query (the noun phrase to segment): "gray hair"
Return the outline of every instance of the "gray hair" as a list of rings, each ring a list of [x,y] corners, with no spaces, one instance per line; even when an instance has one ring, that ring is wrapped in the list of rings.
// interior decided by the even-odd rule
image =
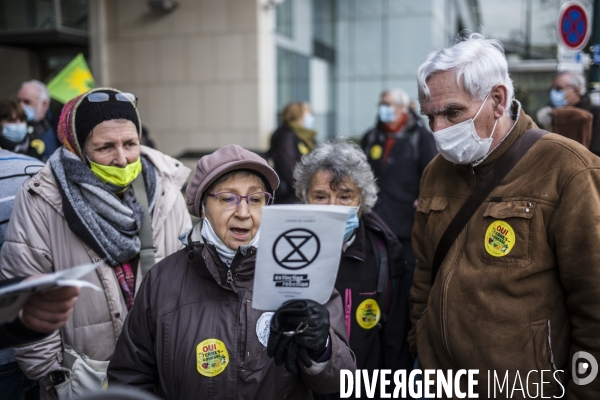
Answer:
[[[403,90],[399,88],[393,88],[382,92],[380,97],[385,97],[383,96],[390,95],[394,99],[394,103],[398,106],[405,108],[409,107],[410,98],[407,93]]]
[[[331,183],[332,188],[337,186],[347,178],[351,180],[360,190],[361,200],[361,207],[364,212],[370,212],[376,203],[378,190],[373,172],[364,153],[357,144],[341,138],[319,145],[316,149],[302,157],[300,162],[296,164],[294,172],[295,188],[296,195],[302,202],[307,203],[307,195],[313,179],[318,172],[323,171],[330,172],[334,176]]]
[[[571,82],[571,86],[578,89],[580,95],[584,95],[586,92],[586,81],[584,76],[580,73],[572,71],[563,71],[555,74],[555,79],[563,75],[568,75]]]
[[[31,80],[22,83],[21,88],[22,88],[27,85],[31,85],[35,86],[38,91],[39,95],[38,104],[39,104],[44,101],[50,101],[50,97],[49,92],[45,84],[37,80]]]
[[[417,77],[419,92],[419,98],[421,102],[430,98],[430,92],[426,81],[436,73],[452,70],[456,72],[457,84],[461,87],[473,98],[484,100],[494,86],[501,84],[507,88],[507,106],[505,112],[509,110],[514,94],[514,87],[508,73],[508,65],[505,57],[502,43],[498,40],[485,38],[481,33],[471,33],[467,31],[464,36],[459,37],[457,42],[451,47],[430,53],[426,61],[418,68]]]

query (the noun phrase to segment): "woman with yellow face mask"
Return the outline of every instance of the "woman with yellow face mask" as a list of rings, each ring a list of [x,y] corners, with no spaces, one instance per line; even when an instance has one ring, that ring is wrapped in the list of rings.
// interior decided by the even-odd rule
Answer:
[[[42,399],[57,395],[59,399],[78,395],[80,389],[100,390],[105,369],[112,355],[125,318],[132,305],[143,277],[152,265],[182,247],[177,237],[191,228],[191,221],[180,189],[191,171],[178,161],[155,150],[140,145],[141,124],[134,95],[113,89],[100,88],[88,92],[66,103],[60,118],[58,136],[64,146],[54,153],[41,171],[24,184],[17,196],[0,257],[0,277],[4,279],[19,276],[53,272],[92,262],[104,261],[98,269],[84,278],[104,291],[82,290],[67,326],[41,342],[15,349],[17,360],[29,378],[40,381]]]

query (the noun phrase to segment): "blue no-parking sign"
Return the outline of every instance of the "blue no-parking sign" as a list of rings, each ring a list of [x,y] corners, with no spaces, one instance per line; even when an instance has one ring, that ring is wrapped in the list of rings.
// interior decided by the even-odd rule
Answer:
[[[591,31],[590,20],[587,11],[584,6],[577,2],[566,2],[561,8],[557,22],[557,34],[560,44],[568,50],[575,51],[581,50],[588,41]]]

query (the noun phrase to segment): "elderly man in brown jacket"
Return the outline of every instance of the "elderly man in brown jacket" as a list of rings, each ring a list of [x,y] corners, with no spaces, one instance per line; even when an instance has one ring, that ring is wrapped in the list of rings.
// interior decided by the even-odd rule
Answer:
[[[501,158],[525,132],[536,126],[513,97],[513,89],[501,43],[473,33],[452,47],[432,53],[418,71],[421,112],[427,116],[440,154],[429,165],[423,174],[413,234],[414,248],[418,262],[411,292],[413,329],[408,339],[414,355],[418,355],[422,369],[478,369],[478,385],[475,389],[480,398],[529,398],[538,396],[574,399],[597,399],[600,392],[600,377],[596,377],[600,355],[600,253],[596,250],[600,237],[600,160],[580,144],[553,133],[542,135],[473,211],[472,215],[455,236],[435,275],[434,256],[445,231],[468,198],[482,183]]]

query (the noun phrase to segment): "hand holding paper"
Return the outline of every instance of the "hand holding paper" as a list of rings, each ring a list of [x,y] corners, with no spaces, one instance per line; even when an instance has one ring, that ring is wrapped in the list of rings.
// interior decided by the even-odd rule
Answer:
[[[19,318],[25,326],[37,332],[46,333],[51,333],[63,327],[66,323],[73,310],[74,305],[80,292],[80,288],[76,286],[67,286],[37,293],[29,297],[19,314]]]

